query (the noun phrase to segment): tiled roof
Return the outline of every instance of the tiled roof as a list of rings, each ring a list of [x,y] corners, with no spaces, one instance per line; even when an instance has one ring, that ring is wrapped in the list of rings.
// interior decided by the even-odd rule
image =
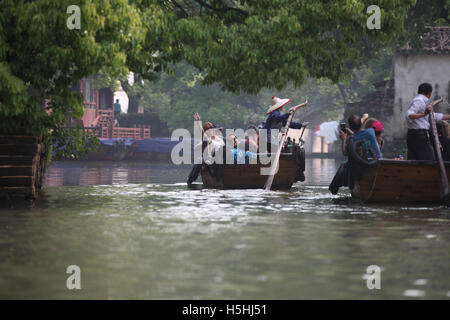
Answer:
[[[422,36],[423,49],[422,52],[426,54],[450,54],[450,27],[428,27],[429,32],[428,32]],[[397,52],[406,54],[409,53],[413,53],[415,50],[407,43],[406,45],[398,49]]]

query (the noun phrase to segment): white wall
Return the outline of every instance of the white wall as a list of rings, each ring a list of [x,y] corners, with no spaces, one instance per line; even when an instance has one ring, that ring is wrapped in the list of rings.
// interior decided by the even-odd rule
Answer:
[[[119,103],[121,104],[121,108],[123,113],[127,113],[128,109],[128,105],[129,101],[127,94],[122,90],[124,89],[120,88],[119,91],[114,92],[114,104],[116,101],[116,99],[119,99]]]
[[[323,146],[321,137],[314,135],[314,128],[306,128],[302,138],[305,142],[305,146],[304,146],[306,154],[315,153],[321,153],[323,149],[323,153],[335,153],[335,148],[334,144],[327,144],[326,141],[323,141]],[[303,129],[289,129],[288,136],[298,141],[300,136]]]
[[[385,123],[385,133],[392,132],[394,138],[406,138],[406,125],[405,114],[409,107],[411,101],[417,94],[419,84],[426,82],[430,83],[433,87],[433,91],[432,98],[439,96],[444,97],[444,102],[435,110],[446,113],[450,112],[446,104],[449,99],[450,75],[450,55],[412,55],[406,56],[400,55],[396,55],[394,59],[395,93],[394,112],[394,116],[392,120]]]

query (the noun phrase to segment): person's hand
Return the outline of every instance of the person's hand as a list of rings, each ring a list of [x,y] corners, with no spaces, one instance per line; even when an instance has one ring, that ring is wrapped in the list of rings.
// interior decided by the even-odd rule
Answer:
[[[425,114],[426,115],[430,113],[432,108],[431,105],[428,105],[425,109],[424,115]]]
[[[351,129],[347,128],[346,127],[346,131],[347,135],[353,135],[354,133]]]
[[[296,109],[297,110],[301,108],[306,106],[308,104],[308,100],[307,99],[304,103],[300,104],[295,107]]]
[[[305,103],[300,104],[289,109],[290,114],[292,112],[294,112],[303,107],[307,105],[308,103],[308,101],[303,102]]]
[[[200,121],[200,114],[199,116],[198,112],[195,112],[193,116],[194,120],[196,121]]]
[[[344,141],[345,141],[345,140],[347,136],[348,135],[341,130],[339,130],[339,135],[341,140]]]

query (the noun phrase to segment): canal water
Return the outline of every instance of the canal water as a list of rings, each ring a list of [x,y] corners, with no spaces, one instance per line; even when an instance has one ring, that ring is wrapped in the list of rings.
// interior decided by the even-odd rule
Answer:
[[[423,299],[450,299],[450,211],[443,207],[334,204],[332,199],[349,195],[344,189],[337,197],[328,193],[328,185],[339,163],[329,159],[308,159],[307,182],[295,184],[291,191],[235,190],[189,190],[185,183],[190,168],[157,163],[54,162],[47,172],[46,187],[40,200],[31,208],[0,209],[0,298],[106,299]],[[66,271],[72,264],[80,267],[81,290],[69,290],[65,284],[69,276]],[[366,282],[373,283],[366,273],[370,265],[380,266],[380,289],[369,290]]]

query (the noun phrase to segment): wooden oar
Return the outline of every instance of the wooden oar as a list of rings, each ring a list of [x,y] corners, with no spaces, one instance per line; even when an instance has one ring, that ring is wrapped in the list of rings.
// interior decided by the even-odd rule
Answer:
[[[441,150],[441,145],[439,139],[433,110],[434,106],[442,102],[443,100],[442,98],[434,101],[428,106],[431,110],[430,111],[429,118],[434,138],[436,153],[439,171],[440,179],[440,197],[447,205],[450,199],[449,194],[449,186],[446,168],[443,161]]]
[[[279,163],[279,159],[285,140],[286,140],[289,127],[296,110],[300,108],[305,107],[309,101],[305,101],[305,102],[292,108],[284,129],[284,131],[282,135],[274,161],[272,163],[269,175],[267,179],[264,187],[266,190],[270,190],[272,185],[276,169],[277,169]]]

